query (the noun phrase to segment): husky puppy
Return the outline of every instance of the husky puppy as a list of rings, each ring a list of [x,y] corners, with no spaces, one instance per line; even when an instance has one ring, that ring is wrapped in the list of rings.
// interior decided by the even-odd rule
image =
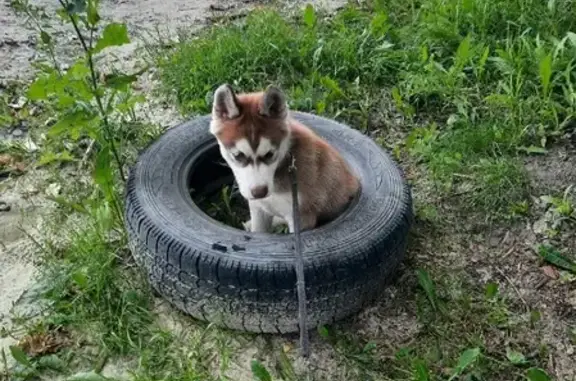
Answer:
[[[314,229],[319,222],[333,219],[342,212],[359,190],[359,181],[339,153],[323,139],[303,124],[291,118],[285,96],[278,88],[270,86],[264,92],[236,94],[228,84],[223,84],[215,91],[210,126],[210,131],[217,139],[222,156],[232,170],[242,195],[248,201],[251,219],[245,223],[245,229],[254,232],[270,232],[273,227],[287,222],[290,233],[294,233],[291,186],[289,168],[293,156],[296,166],[301,230]]]

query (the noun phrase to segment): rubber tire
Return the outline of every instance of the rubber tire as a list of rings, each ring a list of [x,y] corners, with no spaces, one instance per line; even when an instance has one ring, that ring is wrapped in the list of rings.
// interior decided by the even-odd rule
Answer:
[[[203,152],[216,147],[216,141],[209,132],[209,116],[201,116],[170,129],[142,153],[131,171],[127,186],[125,204],[125,219],[131,250],[138,264],[147,272],[152,286],[174,306],[198,319],[211,322],[222,327],[260,333],[291,333],[299,330],[293,246],[293,235],[250,233],[225,225],[209,217],[196,206],[189,195],[187,180]],[[301,234],[304,259],[309,329],[334,322],[357,312],[376,298],[386,283],[393,278],[398,266],[404,257],[407,235],[413,220],[412,196],[400,170],[388,154],[370,139],[359,132],[337,122],[306,113],[292,112],[293,117],[310,127],[340,151],[361,180],[361,192],[351,206],[337,219],[321,227]]]

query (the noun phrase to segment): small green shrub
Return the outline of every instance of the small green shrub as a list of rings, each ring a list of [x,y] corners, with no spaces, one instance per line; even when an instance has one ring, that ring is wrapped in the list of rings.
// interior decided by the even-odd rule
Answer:
[[[69,232],[68,241],[59,245],[60,249],[55,249],[44,256],[41,279],[46,288],[41,296],[49,302],[51,312],[48,320],[55,325],[70,326],[85,332],[89,332],[108,352],[124,354],[136,351],[146,338],[152,319],[150,310],[148,289],[138,285],[141,279],[129,271],[121,264],[128,259],[123,238],[112,239],[110,232],[114,219],[111,208],[104,205],[89,211],[89,223]]]

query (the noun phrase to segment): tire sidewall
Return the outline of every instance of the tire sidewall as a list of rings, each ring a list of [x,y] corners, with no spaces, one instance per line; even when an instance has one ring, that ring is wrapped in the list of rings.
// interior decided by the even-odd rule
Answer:
[[[292,235],[249,233],[226,225],[206,215],[192,200],[187,191],[186,175],[203,149],[217,144],[209,129],[210,115],[192,119],[169,130],[142,153],[131,174],[134,196],[144,212],[163,236],[218,260],[222,259],[240,261],[245,266],[256,266],[274,263],[292,266],[294,260]],[[349,208],[337,219],[322,227],[301,233],[304,261],[327,261],[337,266],[341,259],[351,257],[360,248],[373,246],[375,242],[393,234],[411,212],[411,195],[399,168],[387,153],[368,137],[345,125],[315,115],[299,112],[292,112],[292,117],[306,125],[334,146],[348,163],[361,182],[361,193]],[[150,250],[158,250],[157,244]]]

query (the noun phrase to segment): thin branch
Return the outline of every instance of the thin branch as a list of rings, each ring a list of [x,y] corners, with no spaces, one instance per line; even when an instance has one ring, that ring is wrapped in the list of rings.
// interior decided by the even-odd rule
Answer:
[[[19,3],[19,6],[14,9],[16,14],[23,12],[27,17],[24,23],[30,24],[30,19],[32,23],[40,33],[41,40],[42,38],[42,33],[48,34],[44,29],[41,24],[37,17],[40,12],[43,12],[43,8],[29,4],[29,1]],[[57,61],[56,56],[54,49],[54,45],[50,42],[45,44],[47,47],[48,53],[59,76],[63,75],[62,74],[60,66]]]
[[[61,77],[62,73],[60,66],[57,61],[56,56],[56,54],[54,50],[54,45],[50,42],[46,44],[47,48],[51,59],[52,59],[54,66],[56,70]],[[41,34],[43,32],[47,33],[43,28],[39,21],[33,16],[30,10],[26,9],[26,12],[30,17],[36,25]]]

